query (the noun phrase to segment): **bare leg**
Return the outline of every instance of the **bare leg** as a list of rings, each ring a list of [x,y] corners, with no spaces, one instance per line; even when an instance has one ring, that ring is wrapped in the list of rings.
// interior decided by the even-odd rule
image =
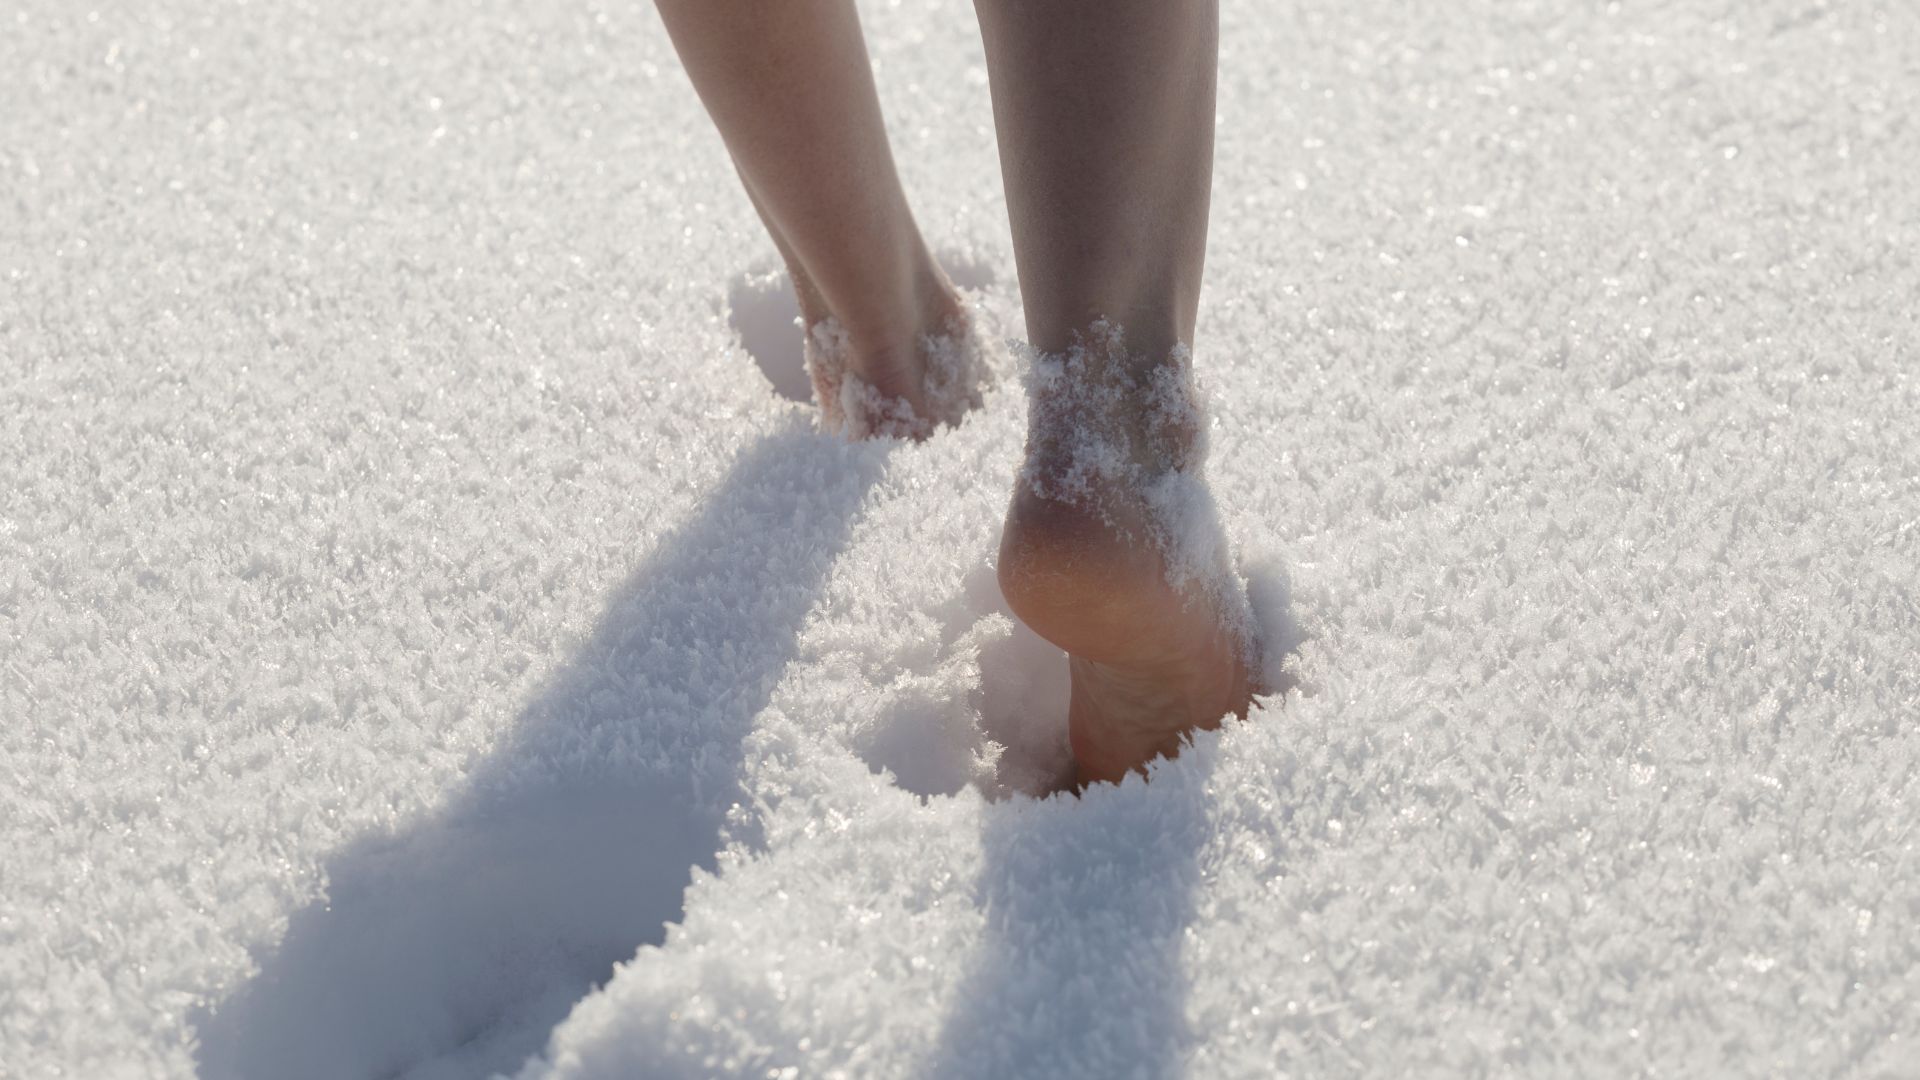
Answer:
[[[802,322],[810,328],[831,317],[832,310],[795,252],[787,242],[769,213],[761,203],[741,173],[742,185],[788,270]]]
[[[1003,534],[998,576],[1014,613],[1071,656],[1069,733],[1082,782],[1117,780],[1158,755],[1176,753],[1183,734],[1248,708],[1251,676],[1230,601],[1205,580],[1178,573],[1179,554],[1146,489],[1175,473],[1198,482],[1199,430],[1153,414],[1154,389],[1188,387],[1181,346],[1192,341],[1203,264],[1211,177],[1217,20],[1214,0],[976,0],[987,51],[996,120],[1030,340],[1043,353],[1078,357],[1036,388],[1026,461]],[[1125,467],[1088,476],[1074,457],[1089,438],[1103,441]],[[1096,324],[1103,319],[1125,330],[1124,343]]]
[[[925,416],[919,337],[940,332],[961,309],[957,295],[930,255],[912,217],[891,154],[856,12],[850,0],[656,0],[658,8],[685,67],[730,151],[750,196],[788,264],[808,324],[834,317],[848,333],[852,369],[887,397],[905,400]]]

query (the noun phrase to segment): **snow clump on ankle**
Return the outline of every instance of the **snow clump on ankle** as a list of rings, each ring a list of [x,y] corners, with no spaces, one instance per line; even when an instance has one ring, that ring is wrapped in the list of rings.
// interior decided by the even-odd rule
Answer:
[[[1151,543],[1165,558],[1168,585],[1217,607],[1252,662],[1256,657],[1252,615],[1223,521],[1206,478],[1208,423],[1188,346],[1179,343],[1162,358],[1135,354],[1126,349],[1123,329],[1103,319],[1096,322],[1062,354],[1023,349],[1030,402],[1027,462],[1020,477],[1028,489],[1040,497],[1098,511],[1104,521],[1129,541]]]
[[[988,335],[979,332],[979,317],[970,309],[949,320],[941,333],[921,336],[919,345],[925,364],[923,391],[929,415],[919,416],[908,401],[883,394],[851,368],[852,347],[846,330],[836,319],[828,318],[813,326],[806,335],[804,355],[825,429],[855,439],[878,437],[925,439],[939,426],[957,426],[968,412],[982,405],[984,392],[999,367]]]

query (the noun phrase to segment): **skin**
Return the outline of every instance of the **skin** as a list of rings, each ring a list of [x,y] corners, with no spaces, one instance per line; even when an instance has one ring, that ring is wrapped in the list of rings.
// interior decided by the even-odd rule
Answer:
[[[808,326],[831,316],[843,324],[853,348],[852,368],[885,395],[905,399],[925,414],[917,343],[921,334],[939,331],[962,308],[956,292],[927,249],[909,208],[890,149],[856,11],[848,0],[657,0],[657,7],[686,70],[733,157],[738,174],[788,267]]]
[[[977,0],[1030,342],[1044,352],[1066,351],[1102,317],[1126,329],[1128,369],[1138,373],[1166,363],[1176,345],[1193,341],[1205,248],[1212,165],[1217,23],[1215,0]],[[668,30],[794,280],[807,322],[837,317],[854,343],[856,369],[878,388],[921,407],[918,335],[939,330],[960,307],[955,292],[926,249],[899,184],[852,0],[657,0]],[[1026,468],[1011,500],[1000,549],[999,580],[1011,610],[1036,632],[1068,653],[1072,680],[1068,730],[1081,784],[1117,780],[1158,756],[1176,754],[1185,733],[1247,712],[1251,680],[1221,611],[1202,595],[1168,585],[1165,553],[1146,541],[1146,508],[1137,491],[1108,491],[1077,502],[1042,497],[1029,481],[1051,465],[1032,438]],[[1160,446],[1159,469],[1189,461],[1189,448]]]

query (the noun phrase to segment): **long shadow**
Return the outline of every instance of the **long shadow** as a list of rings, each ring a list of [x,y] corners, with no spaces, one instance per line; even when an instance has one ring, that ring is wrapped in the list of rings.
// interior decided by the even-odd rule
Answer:
[[[982,869],[973,897],[986,916],[982,937],[924,1073],[942,1080],[983,1080],[1031,1076],[1100,1078],[1181,1076],[1195,1039],[1186,1022],[1187,984],[1182,965],[1183,946],[1204,872],[1199,858],[1213,834],[1209,788],[1218,744],[1188,749],[1179,761],[1157,767],[1147,788],[1095,785],[1078,798],[1063,794],[1040,800],[1018,797],[984,808]],[[1256,567],[1249,600],[1267,656],[1262,679],[1281,697],[1293,684],[1283,668],[1304,640],[1283,567]]]
[[[512,735],[448,808],[402,833],[359,840],[329,860],[327,898],[293,915],[282,943],[229,999],[194,1016],[202,1080],[475,1076],[518,1067],[574,1003],[679,917],[693,866],[713,867],[729,807],[739,801],[743,741],[793,652],[795,640],[869,488],[885,471],[885,449],[817,435],[806,418],[749,446],[701,507],[612,597],[591,638],[525,710]]]
[[[1146,793],[1095,787],[1078,801],[1068,794],[1041,801],[1018,798],[987,807],[983,838],[985,864],[974,895],[986,916],[984,932],[926,1073],[942,1080],[1028,1076],[1075,1077],[1162,1077],[1179,1075],[1191,1037],[1185,1021],[1186,982],[1180,965],[1184,933],[1191,922],[1201,870],[1198,855],[1209,838],[1206,786],[1209,754],[1177,771],[1161,769]]]

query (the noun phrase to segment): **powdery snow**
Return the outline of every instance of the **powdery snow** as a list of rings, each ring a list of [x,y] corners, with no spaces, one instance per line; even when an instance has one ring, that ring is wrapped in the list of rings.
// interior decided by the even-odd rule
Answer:
[[[1004,343],[970,313],[954,318],[942,333],[920,337],[917,348],[926,368],[923,381],[928,416],[917,416],[909,401],[888,397],[849,368],[853,358],[851,340],[837,319],[829,318],[809,328],[803,338],[803,356],[821,429],[855,439],[876,437],[924,439],[943,427],[957,426],[968,414],[984,405],[984,393],[1006,365]],[[782,320],[784,333],[791,333],[791,320]]]
[[[518,3],[73,4],[21,0],[0,26],[0,911],[0,1076],[397,1077],[1634,1075],[1912,1076],[1920,1025],[1920,670],[1920,347],[1920,188],[1920,10],[1901,4],[1228,3],[1224,28],[1213,232],[1195,364],[1209,394],[1217,503],[1251,577],[1256,620],[1295,688],[1140,781],[1073,799],[1029,799],[1062,754],[1063,664],[1003,614],[990,562],[1027,418],[1016,381],[926,444],[848,443],[818,431],[773,254],[649,7]],[[981,56],[964,2],[863,8],[904,176],[928,236],[1004,334],[1020,326]]]

